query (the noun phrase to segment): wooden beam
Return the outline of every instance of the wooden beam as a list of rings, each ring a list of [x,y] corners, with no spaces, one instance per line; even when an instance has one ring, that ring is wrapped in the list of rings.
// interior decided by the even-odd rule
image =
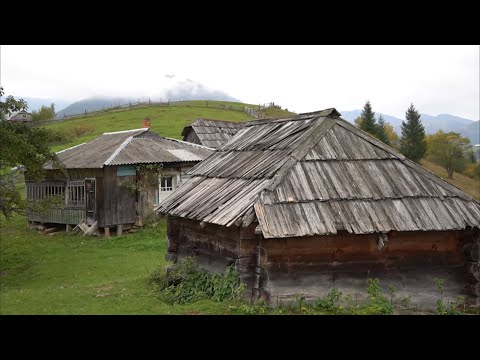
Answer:
[[[110,228],[108,227],[104,227],[104,229],[105,237],[109,238],[110,236]]]
[[[122,236],[123,225],[117,225],[116,231],[116,235],[118,236]]]

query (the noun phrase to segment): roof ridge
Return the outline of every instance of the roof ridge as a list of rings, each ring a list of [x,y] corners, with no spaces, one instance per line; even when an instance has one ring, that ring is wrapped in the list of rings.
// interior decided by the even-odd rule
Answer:
[[[316,123],[311,126],[304,134],[299,142],[299,145],[288,155],[289,159],[286,161],[272,178],[271,183],[263,190],[273,191],[282,181],[288,172],[315,146],[336,123],[336,119],[328,117],[320,117],[320,116],[315,119]]]
[[[195,118],[191,125],[195,123],[198,120],[210,121],[217,122],[224,122],[234,124],[244,124],[245,122],[236,121],[230,120],[221,120],[217,119],[203,118]]]
[[[133,132],[137,131],[144,130],[143,132],[150,130],[150,128],[140,128],[136,129],[126,130],[114,132],[106,132],[101,135],[112,135],[126,133]]]
[[[421,175],[425,176],[440,186],[452,192],[460,198],[468,200],[474,200],[477,202],[473,197],[459,188],[424,168],[420,165],[407,158],[403,155],[366,132],[356,127],[344,119],[338,118],[336,123],[345,129],[367,141],[394,156],[398,158],[401,162]]]
[[[213,150],[217,150],[213,148],[212,148],[202,145],[189,142],[172,138],[166,137],[165,137],[159,136],[167,140],[178,142],[187,145],[195,147],[198,147],[204,149]]]
[[[117,147],[117,148],[103,164],[103,166],[109,165],[115,158],[130,142],[133,138],[134,137],[130,136],[121,144]]]
[[[70,147],[59,151],[54,154],[59,154],[72,149],[79,147],[87,143],[88,142],[86,142],[76,145]]]

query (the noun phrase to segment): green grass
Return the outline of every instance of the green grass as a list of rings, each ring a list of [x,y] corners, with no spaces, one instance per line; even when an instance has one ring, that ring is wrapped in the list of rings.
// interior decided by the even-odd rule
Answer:
[[[165,222],[161,221],[156,227],[145,228],[138,232],[117,238],[82,237],[74,234],[61,233],[50,236],[27,228],[25,218],[17,215],[10,223],[2,219],[0,231],[1,238],[0,289],[0,314],[206,314],[236,313],[228,302],[200,301],[193,304],[172,306],[163,302],[157,297],[152,284],[148,280],[150,272],[156,267],[165,265],[164,257],[166,244],[165,231]]]
[[[420,162],[423,167],[441,177],[448,182],[468,193],[476,199],[480,201],[480,180],[468,177],[468,176],[456,172],[455,171],[453,175],[453,179],[448,179],[448,175],[446,169],[434,163],[424,159]]]
[[[53,151],[58,151],[93,139],[105,132],[119,131],[124,130],[141,128],[143,119],[147,117],[151,119],[151,130],[162,136],[170,137],[178,139],[182,139],[181,133],[184,127],[190,124],[196,117],[222,120],[239,121],[246,121],[254,119],[244,112],[214,108],[208,108],[204,106],[205,102],[197,101],[190,101],[188,106],[155,106],[137,107],[130,110],[115,111],[111,111],[93,116],[76,118],[46,125],[44,126],[51,129],[65,129],[85,125],[94,126],[94,131],[77,138],[71,142],[53,147]],[[240,103],[236,103],[220,102],[224,105],[240,108]],[[213,105],[218,102],[209,101],[209,105]]]

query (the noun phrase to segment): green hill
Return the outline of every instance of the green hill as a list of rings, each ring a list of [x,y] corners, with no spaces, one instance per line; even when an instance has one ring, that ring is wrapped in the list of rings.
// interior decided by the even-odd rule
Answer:
[[[242,111],[245,105],[256,110],[256,105],[246,104],[235,102],[210,101],[191,101],[173,104],[169,106],[163,105],[136,106],[131,109],[124,109],[112,110],[85,117],[80,117],[47,124],[45,127],[62,132],[70,130],[80,135],[52,148],[56,151],[88,141],[105,132],[128,130],[142,127],[142,120],[147,117],[151,119],[151,130],[163,136],[181,139],[181,133],[184,127],[191,123],[196,117],[212,119],[236,121],[247,121],[255,118]],[[281,109],[275,108],[260,111],[266,116],[277,117],[289,116],[294,113]]]

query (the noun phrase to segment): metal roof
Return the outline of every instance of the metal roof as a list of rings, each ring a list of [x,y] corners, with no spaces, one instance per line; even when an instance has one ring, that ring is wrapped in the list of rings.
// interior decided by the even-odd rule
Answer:
[[[209,156],[213,151],[213,149],[198,145],[169,138],[162,137],[146,128],[131,130],[105,133],[95,139],[85,143],[57,152],[57,156],[67,169],[80,168],[102,168],[103,166],[131,164],[154,163],[191,162],[197,162],[202,160]],[[52,170],[52,165],[48,163],[45,167]]]

